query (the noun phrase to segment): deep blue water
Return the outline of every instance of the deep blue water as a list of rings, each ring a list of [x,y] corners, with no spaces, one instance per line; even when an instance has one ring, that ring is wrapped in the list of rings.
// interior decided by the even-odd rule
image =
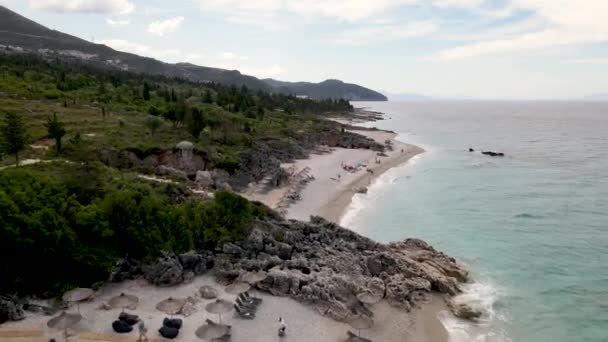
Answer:
[[[355,103],[387,114],[389,118],[372,125],[398,132],[401,140],[421,146],[428,151],[407,165],[391,170],[379,179],[367,195],[357,195],[343,222],[353,229],[379,241],[392,241],[410,237],[420,237],[470,266],[475,283],[467,286],[464,298],[485,309],[484,322],[472,327],[456,321],[446,321],[455,341],[530,341],[535,342],[608,341],[608,103],[442,101],[438,102],[380,103]],[[493,158],[479,154],[480,148],[505,152],[506,158]],[[476,153],[467,152],[469,147],[476,148]]]

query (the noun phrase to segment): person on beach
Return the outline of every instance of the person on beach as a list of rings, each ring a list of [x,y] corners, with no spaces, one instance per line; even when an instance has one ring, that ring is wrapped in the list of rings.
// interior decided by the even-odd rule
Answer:
[[[138,324],[139,335],[138,342],[148,341],[147,334],[147,329],[143,320],[140,320]]]
[[[281,317],[280,316],[279,321],[280,326],[278,332],[279,336],[285,336],[286,332],[287,324],[285,320]]]

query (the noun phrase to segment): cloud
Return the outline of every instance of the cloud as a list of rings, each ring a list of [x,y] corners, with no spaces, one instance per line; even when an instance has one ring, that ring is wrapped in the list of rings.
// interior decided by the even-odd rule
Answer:
[[[281,14],[296,15],[310,20],[326,18],[349,22],[355,22],[380,16],[386,14],[403,6],[414,5],[420,6],[424,5],[442,7],[473,7],[481,4],[485,0],[359,0],[261,0],[253,1],[231,0],[194,0],[199,6],[203,13],[222,13],[232,20],[251,24],[260,25],[269,18],[277,18]],[[257,21],[253,20],[257,16]]]
[[[127,0],[29,0],[29,4],[31,8],[61,13],[76,12],[86,12],[102,14],[130,14],[135,9],[135,5],[131,2]]]
[[[572,59],[563,61],[563,63],[568,64],[599,64],[603,65],[604,64],[608,64],[608,58],[582,58],[578,59]]]
[[[200,60],[205,58],[205,55],[201,53],[190,53],[186,55],[186,60],[193,61]]]
[[[359,46],[377,44],[391,42],[413,37],[425,36],[434,33],[439,29],[439,25],[433,21],[419,21],[403,24],[395,24],[375,25],[365,26],[341,32],[331,39],[335,43],[342,45]]]
[[[130,20],[114,20],[109,18],[105,20],[107,24],[112,27],[124,27],[129,25],[130,24]]]
[[[245,56],[241,56],[235,53],[231,52],[224,52],[220,54],[220,58],[221,60],[230,61],[235,61],[239,60],[241,61],[248,60],[249,58]]]
[[[155,21],[149,24],[147,28],[147,32],[158,35],[158,36],[162,36],[167,33],[171,33],[176,31],[180,27],[184,20],[184,16],[179,16],[160,21]]]
[[[180,50],[174,49],[161,49],[153,48],[149,46],[142,44],[121,39],[106,39],[102,40],[95,41],[95,43],[102,44],[106,45],[114,49],[119,51],[128,52],[139,55],[159,59],[165,61],[177,61],[181,55]]]
[[[582,0],[578,1],[558,0],[512,0],[507,6],[513,15],[522,11],[531,12],[534,17],[547,23],[544,27],[531,31],[508,37],[494,37],[444,50],[431,57],[436,60],[446,61],[470,58],[478,56],[533,50],[569,45],[601,43],[608,41],[608,21],[597,13],[608,13],[608,1],[602,0]],[[515,21],[512,25],[518,25]]]

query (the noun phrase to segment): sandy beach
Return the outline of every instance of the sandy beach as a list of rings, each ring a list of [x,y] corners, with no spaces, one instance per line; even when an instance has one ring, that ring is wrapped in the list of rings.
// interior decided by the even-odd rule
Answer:
[[[212,275],[196,277],[192,283],[169,288],[161,288],[150,285],[143,280],[128,281],[120,284],[110,284],[99,290],[91,301],[80,304],[79,309],[84,319],[71,332],[70,341],[135,342],[138,336],[136,329],[131,333],[120,335],[113,332],[111,324],[120,314],[120,309],[102,310],[100,306],[114,296],[124,293],[140,296],[140,301],[136,308],[125,311],[137,315],[144,320],[149,330],[148,336],[150,341],[168,341],[158,335],[157,331],[167,314],[158,311],[155,307],[158,302],[169,297],[178,298],[191,298],[196,312],[188,317],[178,315],[174,317],[184,319],[184,325],[175,341],[201,341],[195,335],[196,329],[208,319],[218,322],[218,315],[209,314],[204,310],[205,305],[213,301],[200,298],[198,289],[205,285],[213,286],[218,290],[220,298],[233,301],[236,297],[223,291],[224,287],[216,283]],[[263,299],[254,320],[236,318],[233,312],[222,315],[222,323],[232,326],[232,341],[245,342],[296,341],[322,341],[335,342],[347,340],[347,331],[358,332],[347,324],[334,321],[319,314],[310,307],[288,298],[276,297],[254,291],[252,294]],[[414,341],[418,342],[446,340],[445,333],[429,316],[436,315],[436,310],[441,307],[442,299],[433,296],[428,305],[410,314],[392,307],[383,301],[371,307],[374,313],[375,327],[361,331],[362,336],[377,341],[389,342]],[[62,332],[48,329],[45,324],[51,317],[38,314],[29,314],[26,320],[0,325],[0,341],[29,342],[47,342],[52,338],[63,342]],[[283,317],[288,325],[287,336],[282,338],[277,337],[278,321],[279,317]],[[67,311],[76,313],[77,307],[73,306]]]

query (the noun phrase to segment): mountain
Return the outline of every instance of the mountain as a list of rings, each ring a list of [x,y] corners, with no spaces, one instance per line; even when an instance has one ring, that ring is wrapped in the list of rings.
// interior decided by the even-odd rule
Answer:
[[[396,94],[383,91],[381,93],[388,97],[389,101],[426,101],[433,100],[433,98],[428,96],[418,94],[410,93],[402,93]]]
[[[92,43],[74,36],[50,29],[18,14],[5,7],[0,6],[0,47],[7,47],[11,50],[33,52],[60,58],[77,58],[98,66],[173,77],[182,78],[197,82],[215,82],[224,84],[240,86],[244,85],[252,89],[298,95],[304,95],[314,98],[343,98],[351,100],[376,100],[385,101],[386,97],[372,90],[357,85],[344,83],[337,80],[330,80],[316,84],[312,83],[293,83],[270,80],[261,80],[255,77],[241,74],[238,70],[229,70],[200,66],[188,63],[171,64],[162,62],[155,59],[115,50],[105,45]]]
[[[335,98],[341,98],[356,101],[387,101],[386,96],[367,88],[354,84],[345,83],[339,80],[327,80],[319,83],[301,82],[285,82],[272,79],[262,79],[279,93],[301,96],[307,96],[314,99]]]

